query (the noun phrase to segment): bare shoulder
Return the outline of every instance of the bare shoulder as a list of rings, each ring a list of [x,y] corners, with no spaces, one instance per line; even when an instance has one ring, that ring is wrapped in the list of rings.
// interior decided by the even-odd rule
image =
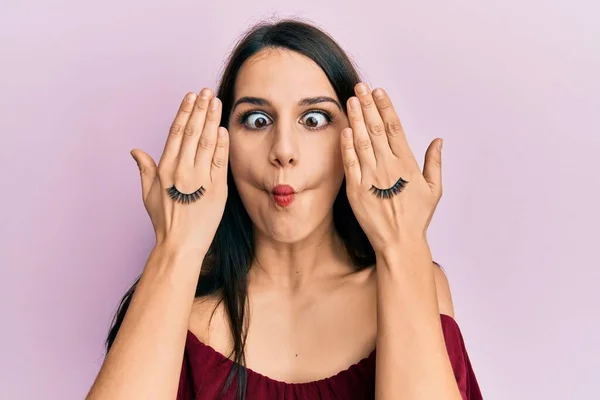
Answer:
[[[224,316],[224,308],[219,295],[212,295],[196,298],[193,303],[189,321],[189,329],[202,343],[210,345],[211,343],[211,339],[214,339],[215,331],[220,331],[220,326]]]
[[[434,262],[433,269],[434,267],[434,273],[437,296],[439,309],[441,314],[445,314],[454,317],[454,310],[451,292],[449,282],[447,277],[440,265]]]

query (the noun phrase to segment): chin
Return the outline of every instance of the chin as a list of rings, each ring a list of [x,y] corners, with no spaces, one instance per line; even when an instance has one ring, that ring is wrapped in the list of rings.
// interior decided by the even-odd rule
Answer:
[[[314,229],[311,229],[308,224],[296,221],[295,223],[273,223],[268,226],[264,233],[266,235],[271,239],[276,242],[288,244],[291,244],[299,242],[307,238]]]
[[[308,197],[304,197],[291,206],[284,211],[274,209],[271,201],[257,213],[256,218],[252,218],[256,226],[262,233],[275,242],[290,244],[302,241],[312,234],[317,228],[323,217],[320,212],[317,212],[307,204]]]
[[[301,242],[317,231],[326,218],[331,206],[325,206],[328,202],[317,196],[318,192],[311,190],[303,190],[296,193],[292,202],[284,207],[278,206],[269,192],[265,191],[259,191],[253,190],[252,193],[246,192],[240,192],[242,199],[247,211],[257,230],[263,235],[273,241],[284,244],[291,244]]]

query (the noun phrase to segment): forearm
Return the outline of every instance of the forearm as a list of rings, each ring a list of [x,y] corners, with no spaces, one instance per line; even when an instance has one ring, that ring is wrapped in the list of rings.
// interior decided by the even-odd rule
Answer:
[[[376,371],[376,400],[401,399],[411,400],[457,400],[461,399],[446,349],[441,324],[437,300],[432,258],[429,248],[425,240],[419,240],[412,243],[407,243],[383,254],[377,254],[378,312],[378,325]]]
[[[179,250],[156,247],[152,252],[138,284],[123,322],[93,386],[87,398],[91,400],[108,399],[113,400],[128,399],[173,399],[177,392],[189,319],[201,265],[204,255]]]

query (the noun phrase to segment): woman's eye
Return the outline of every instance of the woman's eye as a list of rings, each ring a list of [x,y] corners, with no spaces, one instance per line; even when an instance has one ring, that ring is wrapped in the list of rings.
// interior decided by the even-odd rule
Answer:
[[[260,113],[250,113],[245,117],[243,122],[245,126],[251,129],[261,129],[268,125],[272,123],[271,119],[264,114]]]
[[[310,112],[306,114],[302,117],[301,123],[305,125],[310,129],[318,129],[322,128],[330,122],[331,122],[331,118],[326,114],[322,112],[318,112],[314,111],[315,112]]]

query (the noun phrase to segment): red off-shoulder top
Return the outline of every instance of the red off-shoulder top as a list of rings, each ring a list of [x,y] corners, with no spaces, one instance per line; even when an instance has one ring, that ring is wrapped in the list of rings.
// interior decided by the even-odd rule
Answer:
[[[321,380],[304,383],[288,383],[275,380],[247,368],[247,400],[374,400],[375,380],[375,361],[376,353],[374,349],[370,355],[333,376]],[[195,335],[188,330],[177,400],[208,400],[219,399],[219,393],[232,365],[233,361],[211,347],[200,342]],[[441,319],[446,346],[457,383],[463,400],[483,400],[481,392],[468,356],[459,326],[453,318],[442,314]],[[234,383],[223,399],[235,400],[235,378]]]

